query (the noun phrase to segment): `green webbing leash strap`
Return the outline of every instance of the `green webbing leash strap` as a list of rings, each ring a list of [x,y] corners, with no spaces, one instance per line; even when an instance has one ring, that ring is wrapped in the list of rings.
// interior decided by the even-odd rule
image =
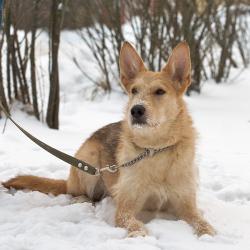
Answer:
[[[91,175],[99,175],[99,169],[96,168],[92,166],[87,163],[69,155],[58,150],[41,141],[32,135],[24,129],[12,119],[11,115],[9,114],[0,101],[0,106],[3,111],[8,119],[20,130],[31,140],[39,146],[51,154],[65,162]]]

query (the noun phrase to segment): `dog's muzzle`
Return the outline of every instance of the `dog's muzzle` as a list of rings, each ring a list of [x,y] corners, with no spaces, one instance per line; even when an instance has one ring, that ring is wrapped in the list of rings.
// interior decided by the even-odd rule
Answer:
[[[145,117],[146,110],[144,106],[142,105],[137,105],[133,106],[130,112],[131,112],[132,125],[133,124],[146,124],[146,115]]]

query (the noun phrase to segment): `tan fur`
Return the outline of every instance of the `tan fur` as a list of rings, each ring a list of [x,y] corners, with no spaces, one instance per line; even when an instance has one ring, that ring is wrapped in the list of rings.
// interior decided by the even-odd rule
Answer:
[[[72,167],[67,182],[51,180],[43,178],[24,176],[17,177],[2,184],[6,187],[13,187],[19,189],[26,188],[47,193],[51,192],[55,194],[64,193],[67,186],[67,193],[77,196],[83,195],[93,200],[98,200],[107,195],[111,195],[116,203],[116,225],[127,229],[130,236],[146,235],[147,231],[143,223],[136,218],[138,212],[144,209],[153,210],[165,210],[172,211],[175,216],[188,222],[198,235],[207,234],[213,235],[215,232],[211,225],[199,213],[196,202],[197,178],[197,170],[194,164],[196,134],[192,124],[192,121],[182,97],[190,83],[191,65],[188,46],[185,42],[178,45],[174,50],[168,62],[161,72],[148,71],[143,62],[134,49],[129,43],[124,43],[120,56],[121,80],[124,87],[128,93],[129,98],[124,121],[108,125],[94,133],[81,147],[76,154],[77,157],[95,166],[104,167],[108,164],[120,164],[132,159],[146,148],[159,148],[171,146],[168,150],[139,162],[133,167],[121,169],[114,174],[105,172],[101,177],[91,176]],[[146,109],[147,124],[142,126],[136,126],[131,123],[130,109],[137,104],[143,104]],[[155,91],[161,87],[166,93],[160,96],[155,95]],[[138,90],[136,94],[131,93],[132,87]]]
[[[55,180],[41,177],[31,176],[19,176],[14,178],[13,178],[8,181],[4,183],[3,182],[4,187],[9,188],[11,187],[17,189],[27,189],[34,190],[48,194],[51,193],[55,195],[64,194],[66,194],[66,181],[64,180]]]

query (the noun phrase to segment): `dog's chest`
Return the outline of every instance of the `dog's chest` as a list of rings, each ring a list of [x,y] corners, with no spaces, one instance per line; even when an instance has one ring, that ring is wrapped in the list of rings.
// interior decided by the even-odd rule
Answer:
[[[157,198],[157,200],[161,202],[166,201],[168,194],[168,173],[170,169],[171,165],[171,158],[166,151],[152,157],[143,159],[132,166],[122,169],[121,168],[120,179],[119,181],[125,185],[130,187],[134,192],[139,193],[148,197],[153,196]]]
[[[134,164],[123,169],[122,171],[128,178],[130,174],[132,178],[132,176],[137,179],[144,179],[148,186],[151,182],[152,184],[161,183],[167,181],[168,174],[172,164],[172,155],[168,152],[162,152],[150,157],[150,156],[141,160],[138,161]]]

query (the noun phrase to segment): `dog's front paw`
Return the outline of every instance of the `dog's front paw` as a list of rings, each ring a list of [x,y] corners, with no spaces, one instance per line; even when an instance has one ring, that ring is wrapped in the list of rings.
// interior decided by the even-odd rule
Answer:
[[[196,228],[196,233],[198,236],[199,237],[206,234],[211,236],[215,236],[216,234],[216,230],[207,222],[203,221],[199,223]]]
[[[148,233],[147,229],[146,229],[144,224],[142,222],[135,219],[132,219],[129,224],[128,230],[129,234],[128,232],[128,237],[134,237],[143,236],[143,237],[147,235],[148,235]]]
[[[148,235],[148,233],[146,229],[140,229],[142,230],[132,231],[128,233],[128,237],[137,237],[141,236],[144,237]]]

